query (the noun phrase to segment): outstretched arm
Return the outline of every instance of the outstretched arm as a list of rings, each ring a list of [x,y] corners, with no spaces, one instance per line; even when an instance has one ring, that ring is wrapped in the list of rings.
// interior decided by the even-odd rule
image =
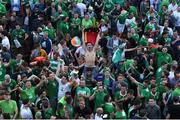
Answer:
[[[128,52],[133,51],[137,49],[137,47],[134,48],[126,49],[125,48],[125,52]]]
[[[138,86],[139,82],[134,78],[127,72],[127,74],[130,80]]]

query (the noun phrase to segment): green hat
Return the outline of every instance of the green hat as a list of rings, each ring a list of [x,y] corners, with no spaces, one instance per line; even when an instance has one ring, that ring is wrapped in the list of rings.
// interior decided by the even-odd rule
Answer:
[[[110,72],[110,68],[109,67],[105,67],[103,71],[104,73],[108,71],[109,72]]]

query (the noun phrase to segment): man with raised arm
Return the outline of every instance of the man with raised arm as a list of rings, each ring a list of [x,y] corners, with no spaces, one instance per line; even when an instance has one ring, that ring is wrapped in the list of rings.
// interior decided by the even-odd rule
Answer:
[[[96,40],[96,42],[94,46],[92,43],[89,43],[91,42],[85,43],[84,39],[85,41],[84,35],[84,33],[85,35],[84,30],[82,30],[82,39],[83,47],[85,51],[85,64],[84,73],[86,74],[87,69],[88,70],[92,71],[92,75],[94,72],[95,65],[96,55],[96,51],[98,44],[99,41],[101,37],[100,38],[100,33],[98,33]]]

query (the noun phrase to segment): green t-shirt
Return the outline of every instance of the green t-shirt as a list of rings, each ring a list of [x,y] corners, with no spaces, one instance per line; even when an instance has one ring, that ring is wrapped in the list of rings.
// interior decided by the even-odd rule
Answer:
[[[145,27],[145,31],[147,32],[150,31],[154,31],[156,29],[154,24],[152,24],[148,23]]]
[[[62,105],[66,105],[67,103],[65,99],[65,96],[61,98],[58,103],[61,103]]]
[[[3,63],[1,66],[0,64],[0,81],[4,81],[5,79],[6,69]]]
[[[78,33],[80,29],[81,23],[81,19],[79,18],[75,19],[74,17],[71,21],[72,31],[74,34],[78,34]]]
[[[62,4],[61,2],[60,4],[58,0],[55,2],[56,8],[61,7],[63,9],[61,10],[67,11],[68,9],[67,5],[63,2],[65,1],[63,0]]]
[[[157,85],[157,92],[161,94],[165,93],[167,90],[166,88],[163,84],[159,83],[161,84]],[[160,97],[161,97],[161,96],[160,95]]]
[[[159,101],[160,97],[160,93],[158,92],[157,92],[154,94],[153,95],[151,91],[150,96],[150,98],[154,98],[154,100]]]
[[[58,91],[58,85],[57,81],[53,80],[48,80],[47,89],[47,96],[48,94],[49,98],[53,98],[57,97]]]
[[[55,38],[55,36],[56,30],[52,27],[53,28],[48,28],[46,27],[43,31],[48,33],[49,38],[52,40],[56,39]]]
[[[105,103],[104,98],[106,95],[106,93],[102,92],[97,92],[94,99],[94,109],[96,112],[96,108],[101,107],[103,107],[101,106]]]
[[[23,39],[24,35],[25,37],[25,33],[24,29],[19,29],[21,30],[14,29],[12,32],[12,39],[14,40],[16,38]]]
[[[89,94],[91,93],[89,88],[88,87],[84,87],[84,88],[78,86],[76,90],[76,93],[79,98],[79,94],[87,95],[91,95]]]
[[[12,59],[10,63],[11,74],[15,73],[16,71],[17,65],[17,61],[14,59]]]
[[[17,84],[15,80],[11,79],[11,81],[8,86],[7,89],[10,93],[11,92],[11,97],[14,101],[16,99],[16,95],[15,92],[12,92],[10,91],[13,90],[16,86]]]
[[[72,105],[66,104],[68,105],[66,105],[63,107],[67,109],[65,110],[67,110],[69,114],[69,118],[72,119],[74,118],[74,109]]]
[[[110,114],[114,112],[115,112],[115,108],[112,103],[105,103],[103,107],[103,108],[105,114]]]
[[[45,119],[50,119],[53,114],[52,108],[47,108],[49,109],[45,110],[44,115]]]
[[[22,96],[21,94],[22,99],[27,99],[28,98],[31,102],[35,102],[36,96],[35,91],[35,87],[31,87],[30,89],[26,88],[26,89],[22,91]]]
[[[110,83],[110,80],[108,79],[104,79],[104,83],[103,81],[105,87],[108,88]]]
[[[171,64],[172,63],[172,59],[171,55],[167,53],[158,52],[156,53],[157,59],[157,66],[160,67],[163,62],[165,62]]]
[[[8,103],[6,100],[2,100],[0,103],[0,107],[2,111],[2,113],[11,113],[9,114],[14,115],[15,112],[17,108],[17,104],[16,101],[12,100],[11,99]]]
[[[2,3],[0,3],[0,17],[2,17],[3,16],[6,15],[7,12],[6,7]],[[1,18],[0,19],[1,19]]]
[[[146,101],[148,101],[150,97],[150,92],[149,88],[144,88],[144,85],[141,83],[139,83],[140,95],[144,97]]]
[[[68,22],[60,22],[59,26],[58,24],[58,28],[65,36],[69,31],[69,27]]]
[[[178,97],[180,96],[180,88],[176,88],[172,93],[173,97],[175,96]]]
[[[82,22],[82,26],[86,29],[93,27],[93,23],[92,20],[88,19],[90,20],[87,20],[83,19]]]
[[[126,93],[125,95],[121,95],[123,94],[119,91],[116,92],[114,97],[116,101],[118,101],[126,97],[127,97],[128,94]]]
[[[159,67],[156,72],[156,83],[159,84],[160,84],[162,75],[163,69],[162,67]]]
[[[126,114],[124,110],[120,111],[117,111],[115,114],[115,119],[126,119],[127,118]]]

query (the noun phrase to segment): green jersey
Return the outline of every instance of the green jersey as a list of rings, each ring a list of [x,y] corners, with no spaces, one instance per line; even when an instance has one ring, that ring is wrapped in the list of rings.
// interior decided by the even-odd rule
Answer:
[[[173,63],[172,62],[172,58],[170,54],[168,53],[158,52],[156,53],[157,59],[157,66],[160,67],[163,62],[165,62],[169,64]]]
[[[124,110],[120,111],[117,111],[115,114],[115,119],[126,119],[127,117],[127,116]]]
[[[144,97],[146,101],[148,101],[150,97],[150,91],[148,87],[146,89],[142,83],[139,83],[139,87],[140,95]]]
[[[69,33],[69,26],[68,22],[60,22],[60,24],[56,27],[64,34],[62,35],[67,35],[65,34]]]
[[[103,107],[101,106],[105,103],[104,98],[106,95],[106,93],[102,92],[98,92],[95,94],[94,103],[94,110],[95,112],[98,107]]]
[[[45,27],[45,29],[43,31],[48,33],[48,35],[51,40],[54,40],[55,38],[56,31],[53,27],[51,28]]]
[[[27,87],[26,89],[22,91],[22,96],[21,94],[22,99],[29,99],[32,103],[35,102],[36,96],[35,91],[35,87],[32,87],[28,89]]]
[[[145,27],[145,31],[147,32],[156,30],[156,28],[154,24],[152,24],[148,23]]]
[[[0,17],[2,17],[3,16],[6,15],[7,12],[6,7],[2,3],[0,3]],[[1,18],[0,19],[1,19]]]
[[[12,32],[12,37],[13,41],[15,38],[22,39],[23,39],[24,35],[25,37],[25,33],[24,29],[19,29],[21,30],[14,29]]]
[[[82,22],[82,26],[86,29],[93,27],[93,23],[92,20],[88,19],[90,20],[87,20],[83,19]]]
[[[115,108],[113,104],[111,103],[105,103],[103,107],[104,113],[106,114],[110,114],[114,112],[115,112]]]
[[[57,97],[58,91],[58,84],[56,80],[48,80],[47,89],[47,93],[49,97],[49,98],[53,98]]]
[[[90,93],[91,93],[89,88],[88,87],[84,87],[84,88],[78,86],[76,90],[76,95],[79,97],[80,94],[85,95],[90,95]]]
[[[180,88],[174,88],[176,89],[172,92],[173,98],[174,96],[179,97],[180,95]]]
[[[157,91],[154,95],[151,91],[150,96],[150,98],[154,98],[154,100],[159,101],[160,97],[160,93],[158,92]]]
[[[120,92],[122,91],[118,91],[116,92],[114,97],[116,101],[118,101],[122,99],[127,97],[128,93],[127,95],[127,91],[124,95]]]
[[[79,18],[73,18],[71,21],[71,25],[73,34],[76,35],[79,33],[81,24],[81,19]]]
[[[52,108],[48,108],[44,111],[44,115],[45,119],[50,119],[53,114]]]
[[[2,113],[9,113],[10,115],[14,115],[17,108],[17,104],[16,101],[12,100],[11,99],[8,103],[6,100],[2,100],[1,102],[0,100],[0,107],[2,111]]]

